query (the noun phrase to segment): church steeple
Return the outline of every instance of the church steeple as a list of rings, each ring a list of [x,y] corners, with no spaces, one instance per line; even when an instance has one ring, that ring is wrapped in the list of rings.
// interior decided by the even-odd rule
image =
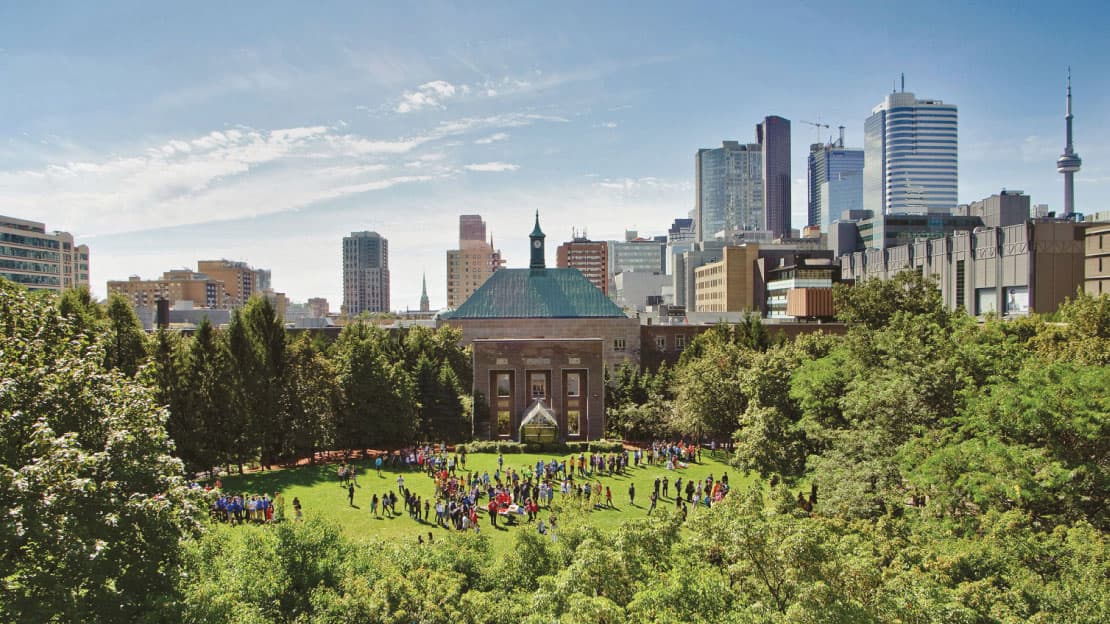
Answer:
[[[422,274],[422,292],[420,300],[420,312],[430,312],[430,304],[426,288],[426,274]]]
[[[536,213],[534,229],[530,235],[531,243],[531,256],[530,269],[546,269],[544,243],[545,235],[540,227],[538,215],[538,209]]]

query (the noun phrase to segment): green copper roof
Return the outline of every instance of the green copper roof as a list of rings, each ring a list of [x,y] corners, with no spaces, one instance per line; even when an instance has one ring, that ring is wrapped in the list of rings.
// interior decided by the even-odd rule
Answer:
[[[535,237],[539,238],[546,237],[540,227],[538,215],[538,209],[536,212],[534,229],[530,235],[530,237]]]
[[[624,313],[598,288],[586,279],[579,270],[571,268],[548,268],[544,269],[504,269],[494,272],[486,282],[457,309],[444,314],[441,318],[450,319],[515,318],[564,318],[625,317]]]

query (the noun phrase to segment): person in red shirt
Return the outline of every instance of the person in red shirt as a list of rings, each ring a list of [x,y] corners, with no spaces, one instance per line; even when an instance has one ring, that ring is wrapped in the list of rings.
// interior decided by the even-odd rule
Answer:
[[[491,525],[495,527],[497,526],[496,522],[497,518],[498,508],[497,500],[491,499],[488,504],[487,507],[491,522]]]

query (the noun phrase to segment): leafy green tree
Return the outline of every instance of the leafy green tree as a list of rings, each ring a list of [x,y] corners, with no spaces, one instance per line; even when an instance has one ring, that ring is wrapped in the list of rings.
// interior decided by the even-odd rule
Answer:
[[[301,338],[291,344],[287,352],[286,378],[284,386],[282,411],[287,417],[292,456],[297,457],[308,457],[314,464],[316,451],[329,448],[335,443],[337,415],[342,396],[334,364],[318,350],[318,346],[308,334],[302,334]]]
[[[106,369],[118,369],[130,377],[134,377],[146,358],[146,335],[140,322],[129,302],[122,295],[114,294],[109,298],[106,314],[107,328],[105,334]]]
[[[896,313],[929,316],[935,323],[945,325],[948,316],[935,277],[926,277],[913,270],[905,270],[887,281],[876,278],[865,280],[854,285],[836,284],[833,290],[834,306],[838,320],[849,324],[866,326],[873,329],[877,329],[887,324]]]
[[[338,378],[343,394],[337,430],[338,442],[346,448],[367,448],[405,444],[416,439],[418,431],[418,393],[413,379],[404,368],[403,363],[389,360],[384,349],[385,330],[362,323],[355,323],[345,327],[338,340],[336,350]]]
[[[165,432],[166,413],[148,388],[116,371],[104,370],[105,352],[96,327],[60,313],[52,302],[0,281],[0,380],[0,500],[0,569],[4,570],[4,590],[0,592],[0,619],[7,621],[137,621],[164,608],[176,584],[182,539],[198,530],[198,509],[183,479],[181,462],[171,456],[172,444]]]

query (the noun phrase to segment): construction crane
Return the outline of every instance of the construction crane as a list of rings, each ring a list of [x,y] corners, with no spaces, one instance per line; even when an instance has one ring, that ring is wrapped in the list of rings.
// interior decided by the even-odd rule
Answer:
[[[801,123],[809,125],[814,126],[817,136],[817,142],[821,143],[821,128],[830,129],[831,127],[827,124],[823,124],[819,122],[815,122],[800,120],[800,124]]]
[[[815,128],[817,133],[817,141],[821,143],[821,128],[831,129],[831,125],[818,122],[813,122],[802,120],[799,122],[816,127]],[[844,147],[844,133],[845,127],[843,125],[838,126],[839,134],[839,139],[836,145],[839,147]],[[832,144],[832,139],[830,136],[829,143]]]

